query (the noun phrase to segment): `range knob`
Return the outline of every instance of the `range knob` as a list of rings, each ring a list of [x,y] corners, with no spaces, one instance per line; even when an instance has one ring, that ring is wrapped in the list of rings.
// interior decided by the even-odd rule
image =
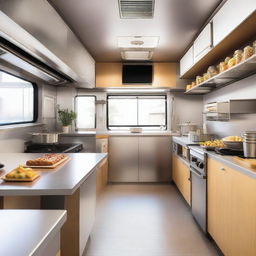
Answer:
[[[197,162],[197,158],[196,157],[192,157],[191,161],[192,159],[192,162]]]
[[[198,167],[201,169],[205,168],[204,167],[204,163],[203,162],[199,162]]]

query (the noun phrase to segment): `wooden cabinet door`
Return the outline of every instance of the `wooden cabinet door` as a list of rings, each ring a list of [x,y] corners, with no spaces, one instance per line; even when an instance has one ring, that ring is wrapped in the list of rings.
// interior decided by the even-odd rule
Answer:
[[[229,222],[230,208],[231,203],[229,199],[230,199],[231,195],[231,177],[230,170],[222,165],[222,164],[210,158],[208,160],[208,166],[207,170],[208,174],[208,231],[213,238],[216,242],[224,254],[227,255],[229,245],[229,234],[230,226]]]
[[[226,256],[242,256],[240,255],[252,256],[256,255],[256,180],[226,166],[210,158],[208,161],[208,231],[224,254]]]
[[[189,167],[180,160],[177,156],[173,155],[172,168],[172,177],[176,185],[186,201],[190,206],[191,202],[191,191],[190,176],[190,172]]]
[[[228,255],[240,256],[241,255],[248,256],[252,256],[256,255],[256,190],[256,180],[241,173],[237,171],[233,170],[232,173],[232,190],[231,195],[229,199],[231,203],[230,212],[229,218],[231,223],[229,232],[230,242],[229,246]]]

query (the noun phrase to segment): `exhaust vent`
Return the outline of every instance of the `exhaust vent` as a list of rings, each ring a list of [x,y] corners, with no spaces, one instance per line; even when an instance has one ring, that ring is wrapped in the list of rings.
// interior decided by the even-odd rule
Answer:
[[[120,17],[123,19],[152,19],[154,15],[154,10],[155,0],[119,0],[119,5]]]

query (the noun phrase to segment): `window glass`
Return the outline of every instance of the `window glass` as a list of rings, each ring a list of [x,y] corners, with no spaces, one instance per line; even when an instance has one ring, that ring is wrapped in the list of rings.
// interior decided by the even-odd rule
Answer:
[[[20,123],[26,123],[35,121],[35,108],[34,104],[35,90],[33,84],[29,82],[6,73],[0,71],[0,125]]]
[[[107,109],[108,107],[108,114],[107,118],[108,122],[108,129],[128,129],[131,127],[141,127],[147,129],[158,129],[162,128],[166,129],[166,96],[129,96],[113,96],[109,95]]]
[[[75,101],[76,107],[77,118],[76,121],[76,128],[79,129],[91,129],[96,128],[96,104],[95,106],[96,97],[94,96],[77,96]]]

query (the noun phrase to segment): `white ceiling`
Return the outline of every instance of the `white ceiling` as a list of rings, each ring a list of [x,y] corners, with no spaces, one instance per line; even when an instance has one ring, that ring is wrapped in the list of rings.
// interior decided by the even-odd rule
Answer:
[[[120,51],[117,46],[117,37],[122,36],[159,36],[159,45],[155,51],[153,57],[153,61],[178,61],[183,54],[190,43],[211,14],[222,0],[155,0],[155,11],[153,19],[120,19],[118,4],[118,0],[48,0],[57,10],[97,61],[106,61],[108,62],[121,61]]]

